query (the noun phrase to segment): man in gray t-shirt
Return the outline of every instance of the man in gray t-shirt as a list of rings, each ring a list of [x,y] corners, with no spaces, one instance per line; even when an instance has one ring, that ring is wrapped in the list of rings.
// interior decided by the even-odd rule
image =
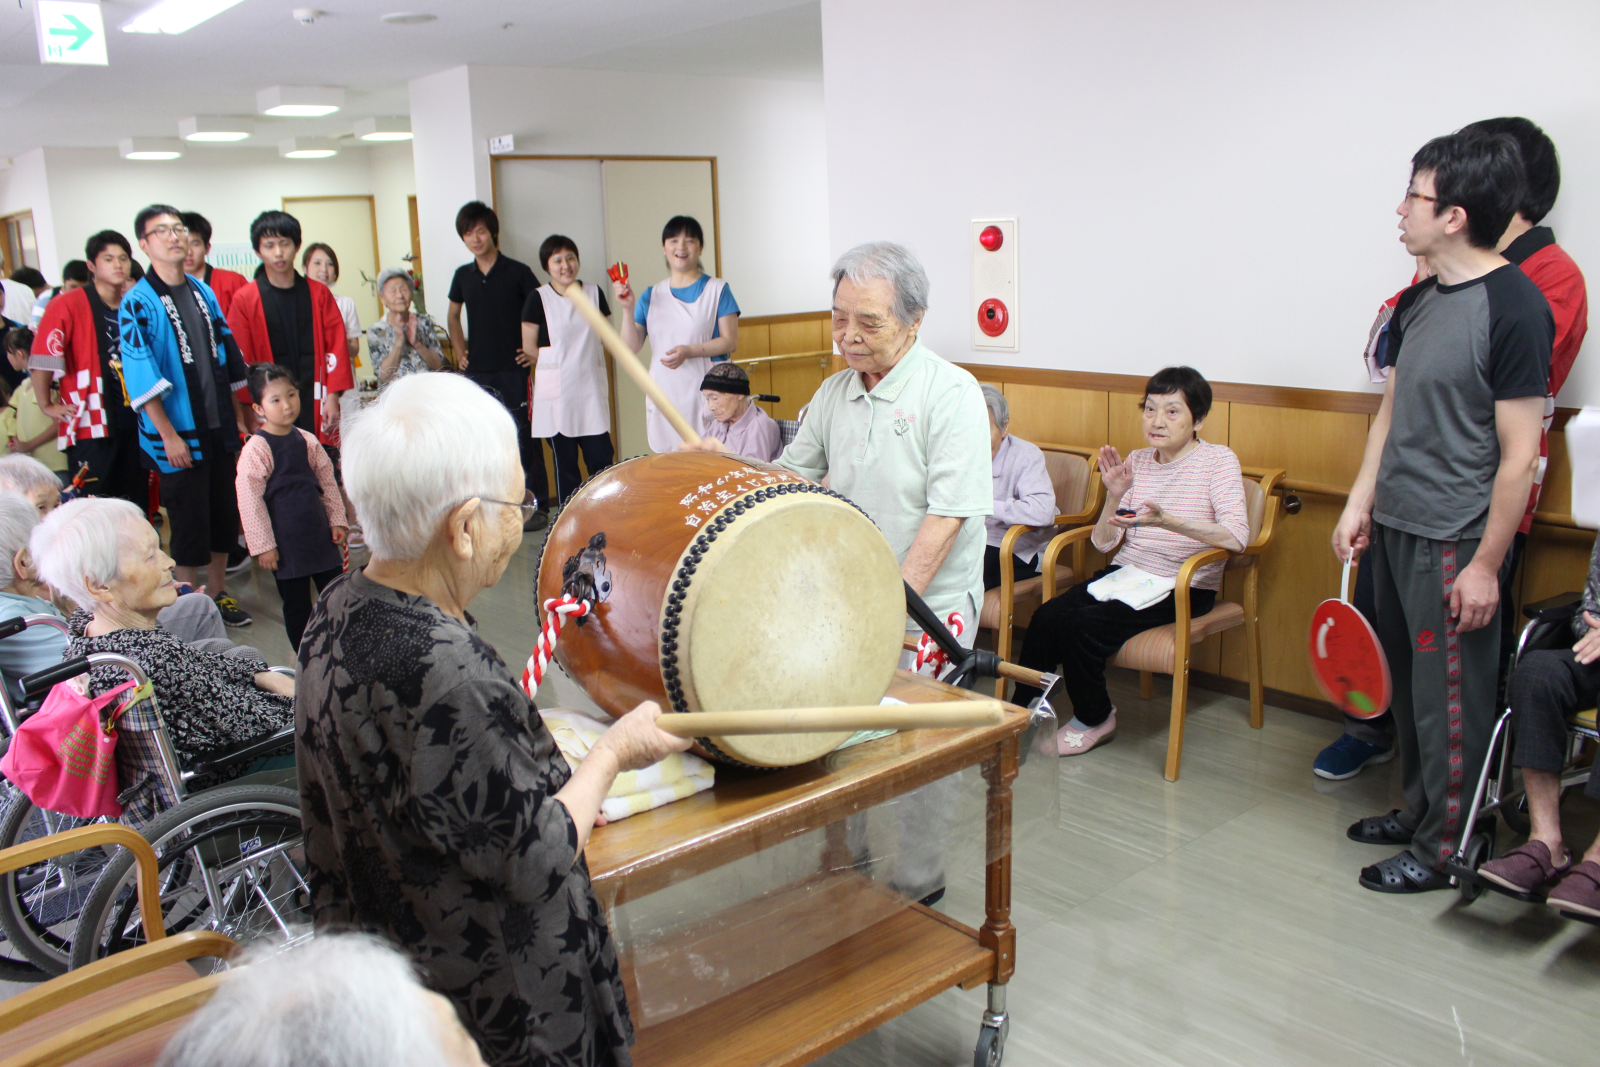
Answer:
[[[1426,257],[1436,273],[1403,293],[1390,324],[1391,373],[1369,436],[1364,461],[1332,540],[1340,560],[1371,549],[1380,641],[1392,672],[1394,714],[1406,808],[1359,821],[1347,831],[1352,840],[1410,848],[1361,871],[1360,883],[1378,892],[1409,893],[1448,887],[1441,865],[1461,847],[1460,832],[1493,725],[1500,638],[1499,575],[1528,498],[1536,466],[1554,327],[1549,305],[1534,283],[1493,249],[1520,200],[1523,168],[1514,142],[1503,135],[1459,133],[1431,140],[1414,158],[1412,178],[1400,207],[1402,241],[1410,254]]]

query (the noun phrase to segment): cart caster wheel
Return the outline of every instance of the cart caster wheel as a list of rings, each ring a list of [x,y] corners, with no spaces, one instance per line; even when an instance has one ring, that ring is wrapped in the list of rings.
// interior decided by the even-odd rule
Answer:
[[[974,1067],[1001,1067],[1005,1040],[1009,1025],[1007,1021],[999,1027],[984,1026],[981,1030],[974,1057]]]
[[[1493,856],[1494,839],[1492,832],[1487,834],[1474,834],[1468,844],[1461,867],[1466,871],[1474,872]],[[1469,877],[1457,875],[1457,887],[1462,903],[1468,904],[1476,900],[1485,891],[1481,881],[1474,875]]]

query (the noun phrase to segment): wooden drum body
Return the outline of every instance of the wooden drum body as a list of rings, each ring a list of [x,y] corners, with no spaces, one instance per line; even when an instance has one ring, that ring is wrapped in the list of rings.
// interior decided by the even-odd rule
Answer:
[[[565,621],[554,657],[604,711],[618,718],[645,699],[672,711],[733,711],[878,703],[892,680],[906,628],[903,585],[895,556],[878,528],[849,501],[787,472],[716,453],[672,452],[631,459],[601,472],[574,494],[553,525],[541,556],[536,593],[539,605],[568,591],[597,600],[591,617]],[[700,745],[711,756],[769,768],[799,764],[833,751],[848,733],[705,738]]]

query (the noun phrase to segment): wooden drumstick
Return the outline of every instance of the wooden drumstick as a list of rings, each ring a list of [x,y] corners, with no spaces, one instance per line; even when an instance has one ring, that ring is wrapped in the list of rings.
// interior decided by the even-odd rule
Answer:
[[[686,442],[695,445],[701,444],[701,437],[677,409],[635,354],[611,324],[587,298],[580,284],[571,284],[567,288],[565,295],[600,338],[602,342],[636,384],[656,405]]]
[[[908,730],[921,729],[942,729],[1000,725],[1006,715],[1000,701],[991,699],[930,704],[878,705],[734,712],[667,713],[658,718],[657,725],[666,732],[682,737],[726,736],[767,734],[818,733],[884,729]]]
[[[1041,672],[1001,660],[998,667],[1000,676],[1028,684],[1041,689],[1045,688],[1046,675]],[[907,639],[903,643],[903,649],[907,651],[916,652],[918,645],[916,641]]]

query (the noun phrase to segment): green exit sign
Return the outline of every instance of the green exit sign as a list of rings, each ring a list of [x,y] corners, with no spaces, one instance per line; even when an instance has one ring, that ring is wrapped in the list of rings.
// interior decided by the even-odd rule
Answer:
[[[41,63],[53,64],[108,65],[105,31],[99,3],[88,0],[36,0],[36,28]]]

